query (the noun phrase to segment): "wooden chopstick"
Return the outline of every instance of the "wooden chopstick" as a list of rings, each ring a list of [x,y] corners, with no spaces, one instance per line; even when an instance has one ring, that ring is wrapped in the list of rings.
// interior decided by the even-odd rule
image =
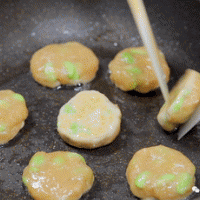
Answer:
[[[158,58],[158,48],[153,34],[149,20],[146,12],[145,7],[142,0],[127,0],[132,13],[138,28],[144,44],[145,44],[146,48],[152,62],[157,78],[158,79],[162,94],[164,98],[165,102],[167,102],[169,98],[169,92],[165,77],[165,75],[160,65]]]
[[[165,102],[167,102],[169,98],[169,92],[164,73],[160,65],[158,58],[158,49],[149,20],[147,14],[144,4],[142,0],[127,0],[128,3],[134,18],[140,34],[144,44],[145,45],[153,65],[157,78],[158,79],[162,94],[164,98]],[[184,125],[183,126],[178,133],[178,140],[179,140],[191,129],[200,121],[200,105],[197,110],[194,113],[188,122]]]
[[[178,140],[179,140],[188,132],[200,121],[200,104],[198,107],[187,122],[182,126],[178,133]]]

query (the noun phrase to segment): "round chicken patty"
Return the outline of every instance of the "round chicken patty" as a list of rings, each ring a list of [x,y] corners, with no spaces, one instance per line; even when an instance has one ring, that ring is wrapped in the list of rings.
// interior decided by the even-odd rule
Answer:
[[[57,151],[52,153],[38,152],[31,158],[28,166],[24,169],[22,177],[23,183],[27,187],[30,194],[35,200],[76,200],[80,199],[83,194],[90,190],[93,184],[94,180],[94,175],[92,170],[86,163],[84,158],[80,155],[76,153],[64,151]]]
[[[169,101],[164,104],[161,108],[158,114],[157,119],[159,123],[162,127],[164,129],[167,131],[172,131],[176,129],[179,125],[185,123],[191,116],[200,104],[200,72],[199,74],[196,70],[187,69],[185,73],[177,83],[171,91],[169,97]]]
[[[0,93],[0,144],[4,144],[12,140],[23,127],[25,123],[25,120],[28,116],[28,111],[24,97],[20,94],[14,92],[10,90],[1,90]]]
[[[91,49],[77,42],[70,42],[62,44],[51,44],[44,47],[34,53],[31,59],[30,63],[30,67],[32,75],[36,82],[40,83],[41,85],[53,88],[57,87],[61,85],[76,85],[81,83],[85,84],[91,81],[95,78],[97,71],[99,67],[99,60]]]
[[[196,170],[195,167],[189,159],[180,152],[174,149],[166,147],[162,145],[152,147],[144,148],[135,153],[128,165],[126,173],[127,179],[131,190],[134,195],[142,199],[146,199],[171,200],[175,200],[184,199],[192,193],[192,188],[195,183],[195,179],[194,175]]]
[[[159,87],[159,83],[156,76],[152,63],[145,47],[130,47],[132,48],[127,48],[119,52],[115,57],[109,64],[110,73],[110,78],[113,83],[119,88],[124,91],[127,91],[134,90],[141,93],[147,93]],[[170,76],[170,70],[166,61],[165,58],[164,54],[159,50],[159,57],[160,65],[162,68],[165,75],[165,79],[168,83]]]
[[[76,95],[69,101],[65,105],[61,107],[58,117],[57,124],[57,129],[62,139],[71,145],[81,148],[95,148],[106,145],[112,142],[118,135],[120,131],[121,119],[122,114],[118,106],[109,101],[109,99],[103,94],[97,91],[92,90],[90,91],[84,91],[80,92]]]

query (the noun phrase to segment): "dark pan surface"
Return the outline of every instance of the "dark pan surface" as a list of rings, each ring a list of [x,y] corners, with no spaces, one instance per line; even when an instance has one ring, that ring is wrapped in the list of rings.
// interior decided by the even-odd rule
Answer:
[[[110,81],[107,66],[117,52],[127,47],[134,46],[141,46],[142,42],[133,20],[126,1],[118,0],[111,1],[103,0],[52,0],[48,1],[40,0],[18,0],[14,1],[8,0],[2,0],[0,4],[1,33],[0,38],[1,43],[0,50],[0,90],[10,89],[21,94],[25,97],[29,111],[29,116],[26,121],[26,125],[20,132],[16,138],[7,144],[0,147],[0,200],[6,200],[21,199],[32,200],[27,190],[22,184],[21,177],[23,171],[33,154],[39,151],[53,152],[59,150],[67,150],[77,152],[84,156],[89,166],[93,169],[95,176],[95,182],[90,192],[83,196],[81,200],[132,200],[137,199],[131,193],[125,177],[126,166],[135,152],[142,148],[162,144],[180,151],[190,158],[197,168],[196,176],[197,180],[196,185],[200,188],[200,125],[194,127],[182,140],[178,141],[176,133],[170,134],[162,130],[156,119],[159,110],[163,103],[163,99],[159,90],[144,95],[134,92],[123,92],[115,87]],[[171,79],[168,86],[171,88],[188,67],[200,71],[200,14],[200,1],[162,0],[146,0],[145,3],[159,47],[164,53],[171,69]],[[118,104],[123,114],[121,133],[113,143],[107,146],[92,150],[87,150],[75,148],[63,142],[56,130],[56,122],[59,108],[81,90],[97,90],[103,93],[113,102]],[[100,69],[94,81],[87,85],[74,88],[63,87],[59,90],[45,88],[36,83],[29,72],[29,62],[32,54],[46,44],[66,42],[73,40],[78,41],[91,48],[100,59]],[[194,195],[188,199],[192,199],[198,195]]]

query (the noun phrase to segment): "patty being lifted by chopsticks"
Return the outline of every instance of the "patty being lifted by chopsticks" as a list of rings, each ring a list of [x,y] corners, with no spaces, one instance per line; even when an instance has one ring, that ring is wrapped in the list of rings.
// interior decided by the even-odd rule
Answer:
[[[158,121],[163,128],[167,131],[173,131],[179,124],[183,124],[184,123],[189,119],[200,103],[200,73],[194,70],[188,69],[187,69],[185,73],[180,80],[179,80],[170,93],[169,101],[164,104],[160,110],[159,113],[157,117]]]

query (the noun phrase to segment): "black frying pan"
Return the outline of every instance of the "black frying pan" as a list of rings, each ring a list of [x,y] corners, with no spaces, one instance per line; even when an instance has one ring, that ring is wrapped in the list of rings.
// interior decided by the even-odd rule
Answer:
[[[109,1],[105,0],[51,0],[47,1],[43,0],[1,0],[0,5],[1,32],[0,37],[1,45],[0,50],[0,90],[10,89],[21,94],[25,97],[29,111],[29,116],[26,121],[26,125],[20,132],[17,137],[7,144],[0,147],[0,199],[5,200],[21,199],[32,200],[27,190],[22,183],[21,178],[22,173],[32,155],[38,151],[52,152],[59,150],[67,150],[77,152],[83,155],[95,174],[95,181],[92,190],[82,197],[83,200],[132,200],[137,199],[131,193],[125,177],[126,166],[135,152],[142,148],[162,144],[180,151],[190,158],[197,168],[196,176],[197,180],[196,185],[200,187],[200,125],[195,126],[184,138],[178,142],[176,133],[170,134],[162,130],[156,119],[159,110],[163,103],[163,98],[159,90],[145,94],[140,94],[136,92],[124,92],[116,88],[110,81],[107,65],[119,51],[129,46],[141,46],[142,42],[126,1],[118,0]],[[187,1],[175,0],[168,1],[164,0],[146,0],[145,4],[159,48],[163,51],[171,69],[171,79],[168,86],[171,88],[188,67],[200,71],[200,13],[200,2],[192,0]],[[92,150],[79,149],[68,145],[58,135],[56,129],[56,122],[59,108],[78,92],[87,89],[93,89],[102,92],[113,102],[118,104],[123,114],[121,132],[118,138],[110,145]],[[73,40],[78,41],[91,48],[100,59],[100,69],[95,80],[88,85],[76,87],[63,87],[59,90],[42,87],[33,80],[29,71],[29,62],[33,53],[47,44],[68,42]],[[188,199],[193,199],[199,195],[194,195]]]

